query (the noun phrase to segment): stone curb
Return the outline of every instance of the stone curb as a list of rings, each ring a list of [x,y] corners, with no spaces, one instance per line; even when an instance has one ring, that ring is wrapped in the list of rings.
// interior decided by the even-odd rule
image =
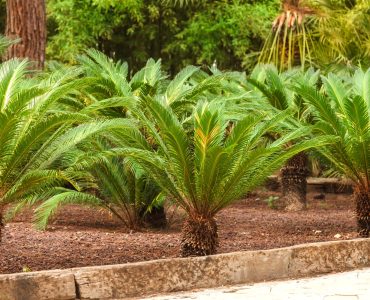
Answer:
[[[166,259],[153,261],[118,265],[90,267],[5,275],[0,275],[0,300],[30,300],[53,299],[58,300],[81,299],[114,299],[130,297],[139,297],[159,293],[165,293],[223,286],[289,278],[294,278],[310,276],[331,272],[337,272],[370,266],[370,239],[357,239],[353,240],[306,244],[284,248],[268,250],[239,252],[203,257]]]

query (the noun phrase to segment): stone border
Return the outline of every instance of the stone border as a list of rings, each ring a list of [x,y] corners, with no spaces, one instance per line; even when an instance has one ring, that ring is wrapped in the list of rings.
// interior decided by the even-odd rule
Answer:
[[[284,248],[268,250],[239,252],[203,257],[166,259],[153,261],[118,265],[89,267],[5,275],[0,275],[0,300],[34,300],[51,299],[60,300],[83,299],[113,299],[131,297],[139,297],[159,293],[165,293],[183,291],[201,288],[208,288],[273,280],[311,276],[331,272],[337,272],[370,266],[370,239],[357,239],[353,240],[306,244]]]

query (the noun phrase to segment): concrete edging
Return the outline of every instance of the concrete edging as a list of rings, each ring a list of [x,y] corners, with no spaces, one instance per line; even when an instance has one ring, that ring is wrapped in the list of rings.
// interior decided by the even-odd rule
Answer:
[[[159,293],[165,293],[202,288],[207,288],[272,280],[310,276],[331,272],[337,272],[370,266],[370,239],[357,239],[353,240],[306,244],[285,248],[256,251],[237,252],[204,257],[184,258],[177,258],[118,265],[90,267],[5,275],[0,275],[0,300],[39,299],[56,299],[60,300],[81,299],[113,299],[129,297],[137,297]]]

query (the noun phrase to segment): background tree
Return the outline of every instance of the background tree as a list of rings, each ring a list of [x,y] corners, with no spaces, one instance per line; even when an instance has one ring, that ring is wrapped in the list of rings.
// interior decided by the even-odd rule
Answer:
[[[15,58],[28,58],[35,63],[34,67],[41,69],[43,68],[45,60],[46,34],[45,0],[6,0],[6,7],[7,14],[6,25],[6,29],[5,33],[8,38],[13,39],[20,38],[20,42],[14,44],[10,46],[5,56],[6,59]]]
[[[47,54],[49,58],[61,60],[67,62],[74,62],[74,55],[81,52],[87,47],[94,47],[111,57],[124,60],[136,71],[145,64],[148,58],[162,59],[164,67],[172,76],[188,64],[211,65],[215,59],[219,67],[223,69],[241,69],[253,67],[255,63],[253,59],[262,45],[270,27],[270,21],[277,12],[279,0],[254,1],[250,0],[206,1],[190,1],[187,6],[173,5],[166,1],[148,0],[133,0],[129,1],[111,0],[48,0],[48,18],[49,40]]]
[[[274,20],[268,37],[259,57],[259,62],[275,64],[280,71],[297,66],[306,67],[311,65],[324,69],[341,66],[356,65],[360,63],[364,66],[370,66],[370,2],[365,0],[281,0],[281,13]]]

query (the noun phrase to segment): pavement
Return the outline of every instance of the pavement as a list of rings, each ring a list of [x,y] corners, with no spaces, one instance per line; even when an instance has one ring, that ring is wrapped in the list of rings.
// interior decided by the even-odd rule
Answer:
[[[207,300],[245,300],[252,299],[261,300],[265,299],[272,300],[288,300],[292,299],[303,300],[359,300],[370,300],[370,268],[353,271],[333,274],[317,277],[292,280],[266,282],[246,285],[242,285],[186,292],[182,293],[177,293],[146,298],[144,299],[159,300],[173,300],[177,299],[186,300],[192,300],[196,299]]]

